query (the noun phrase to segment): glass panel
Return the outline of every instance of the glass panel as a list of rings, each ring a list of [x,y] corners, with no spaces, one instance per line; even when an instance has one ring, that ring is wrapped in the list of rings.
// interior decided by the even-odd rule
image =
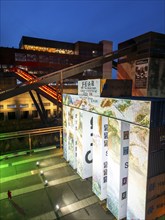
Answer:
[[[8,107],[6,108],[16,108],[17,107],[16,104],[10,104],[6,106]]]
[[[35,54],[27,54],[27,61],[36,62],[37,60],[37,58]]]
[[[30,106],[27,104],[20,104],[20,108],[28,108]]]
[[[26,54],[20,53],[15,53],[15,61],[26,61]]]

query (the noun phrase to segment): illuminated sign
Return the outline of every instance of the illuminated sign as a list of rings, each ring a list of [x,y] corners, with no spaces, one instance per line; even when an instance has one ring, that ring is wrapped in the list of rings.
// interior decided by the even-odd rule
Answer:
[[[93,169],[92,188],[93,192],[98,196],[100,200],[102,200],[106,199],[107,195],[107,177],[108,163],[107,159],[108,147],[108,118],[106,117],[94,114],[93,115],[93,162]]]
[[[87,178],[92,176],[92,169],[93,153],[92,146],[93,128],[93,122],[92,118],[93,118],[92,114],[88,112],[80,110],[77,110],[77,153],[77,172],[81,177],[83,179]]]
[[[130,129],[130,135],[129,156],[129,171],[128,185],[129,185],[128,189],[127,210],[127,215],[128,219],[145,219],[146,190],[147,182],[147,173],[148,163],[149,133],[149,129],[147,128],[131,124]]]
[[[86,97],[75,95],[71,95],[65,94],[63,97],[63,104],[66,105],[84,110],[105,116],[115,118],[119,120],[123,120],[132,123],[143,126],[148,127],[150,126],[150,117],[151,101],[134,100],[126,99],[107,98],[97,97]]]
[[[64,158],[68,161],[69,160],[68,151],[68,111],[70,107],[66,106],[63,106],[63,154]]]
[[[155,219],[165,214],[164,203],[164,174],[160,174],[162,171],[162,166],[160,166],[163,160],[163,154],[159,151],[163,149],[165,137],[164,128],[160,128],[156,127],[158,122],[154,120],[153,116],[155,109],[159,109],[157,106],[161,107],[158,101],[147,100],[129,99],[104,98],[98,97],[86,97],[82,96],[65,94],[63,98],[64,113],[66,110],[65,105],[77,110],[76,135],[75,139],[77,147],[77,172],[83,179],[92,176],[92,191],[98,196],[100,200],[107,199],[107,207],[117,219],[127,218],[128,219]],[[151,172],[151,166],[152,162],[151,157],[154,153],[153,161],[157,163],[160,158],[161,160],[156,169],[153,169],[155,173]],[[154,130],[150,125],[159,130],[153,138],[151,137]],[[163,116],[164,109],[160,113],[159,118]],[[66,116],[65,112],[63,119],[65,124]],[[163,125],[163,119],[159,124]],[[153,143],[150,142],[154,139]],[[67,147],[65,149],[69,151]]]
[[[90,80],[86,80],[78,81],[78,93],[79,95],[88,96],[98,96],[99,98],[100,94],[100,79],[95,79]]]
[[[109,118],[108,129],[108,173],[107,194],[107,207],[117,219],[122,219],[126,217],[127,209],[127,198],[128,178],[128,163],[129,141],[129,131],[130,127],[128,123],[122,122],[118,120]]]
[[[77,128],[77,109],[73,108],[70,107],[68,111],[68,158],[70,165],[74,168],[72,169],[76,169],[77,165],[77,138],[76,134]]]
[[[146,89],[147,87],[148,74],[149,64],[149,59],[141,59],[143,60],[138,60],[136,61],[135,72],[135,88],[138,89]]]

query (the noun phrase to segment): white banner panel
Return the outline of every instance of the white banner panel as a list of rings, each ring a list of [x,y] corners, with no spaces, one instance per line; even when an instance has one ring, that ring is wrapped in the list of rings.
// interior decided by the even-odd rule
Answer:
[[[81,110],[76,110],[78,111],[77,114],[77,172],[82,178],[83,174],[83,163],[84,165],[83,160],[84,157],[83,152],[83,146],[84,148],[83,143],[83,111]]]
[[[68,111],[68,157],[70,165],[74,168],[72,169],[76,169],[77,165],[77,137],[76,133],[77,127],[77,109],[71,107]]]
[[[119,205],[119,219],[122,219],[126,217],[127,209],[127,203],[128,179],[128,167],[129,153],[130,129],[130,124],[125,122],[121,122],[121,143],[120,160],[120,189],[119,196],[120,194]]]
[[[127,212],[127,218],[130,219],[145,219],[146,201],[147,173],[148,163],[149,131],[149,130],[150,129],[135,125],[130,125],[130,138],[129,159],[129,166],[128,183],[129,187],[128,187]]]
[[[102,200],[106,199],[107,195],[107,168],[108,170],[107,163],[108,141],[108,118],[106,117],[94,114],[93,115],[93,171],[92,188],[93,192],[98,196],[100,200]]]
[[[69,160],[68,151],[68,111],[70,108],[70,107],[63,105],[63,154],[64,158],[68,161]]]
[[[122,122],[118,120],[109,118],[108,129],[108,172],[107,193],[107,207],[111,212],[117,219],[121,219],[126,217],[127,197],[127,178],[128,178],[127,174],[128,170],[128,158],[129,136],[129,124]]]
[[[93,157],[92,146],[93,128],[93,117],[91,113],[81,110],[77,110],[78,114],[78,125],[77,130],[78,128],[77,145],[77,171],[83,180],[84,179],[92,176],[92,163]]]

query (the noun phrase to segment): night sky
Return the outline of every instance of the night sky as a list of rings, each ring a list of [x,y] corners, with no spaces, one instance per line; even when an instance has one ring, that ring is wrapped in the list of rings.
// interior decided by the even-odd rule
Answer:
[[[165,33],[165,0],[113,0],[115,1],[107,0],[108,1],[102,0],[58,0],[45,1],[37,0],[36,1],[30,0],[0,0],[0,46],[7,47],[13,47],[18,48],[20,40],[22,36],[27,36],[74,43],[77,41],[84,41],[97,43],[102,40],[112,40],[114,45],[114,50],[117,49],[117,44],[133,37],[135,37],[150,31]]]

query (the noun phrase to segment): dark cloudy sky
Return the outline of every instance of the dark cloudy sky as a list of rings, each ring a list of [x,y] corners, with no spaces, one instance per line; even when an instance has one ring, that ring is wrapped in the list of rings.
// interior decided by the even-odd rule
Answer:
[[[0,0],[0,46],[7,47],[12,47],[19,48],[19,42],[22,36],[28,36],[68,42],[84,41],[97,43],[102,40],[110,40],[114,42],[114,49],[117,49],[117,44],[124,41],[147,32],[152,31],[161,33],[165,33],[165,0],[88,0],[16,0]]]

